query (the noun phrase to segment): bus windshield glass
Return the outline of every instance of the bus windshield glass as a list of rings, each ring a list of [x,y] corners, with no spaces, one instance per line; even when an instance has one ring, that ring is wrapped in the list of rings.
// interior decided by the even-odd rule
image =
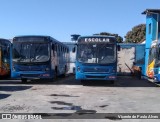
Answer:
[[[48,61],[50,56],[49,57],[50,52],[49,50],[50,46],[49,48],[49,43],[47,42],[39,41],[35,40],[34,42],[34,38],[27,41],[14,41],[13,44],[13,61],[18,62],[31,62],[29,63],[34,62],[44,62]]]
[[[91,63],[106,64],[115,63],[116,61],[116,44],[114,43],[98,42],[93,43],[95,42],[90,42],[88,43],[78,43],[77,56],[77,61],[84,63]]]

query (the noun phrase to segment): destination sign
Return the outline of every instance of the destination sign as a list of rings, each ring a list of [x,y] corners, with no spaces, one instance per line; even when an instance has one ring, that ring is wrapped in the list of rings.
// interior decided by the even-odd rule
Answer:
[[[109,42],[110,41],[109,38],[84,38],[85,42]]]
[[[113,38],[109,38],[99,37],[83,37],[85,38],[80,38],[79,41],[81,43],[113,43],[117,41]]]

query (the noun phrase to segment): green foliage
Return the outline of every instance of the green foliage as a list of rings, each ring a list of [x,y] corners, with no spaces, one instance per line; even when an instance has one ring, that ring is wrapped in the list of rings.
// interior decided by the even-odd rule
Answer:
[[[132,28],[132,30],[127,32],[126,36],[125,37],[125,43],[139,43],[144,41],[145,40],[146,26],[145,24],[140,24]]]
[[[100,35],[111,36],[115,36],[116,39],[118,43],[123,43],[123,38],[117,34],[113,34],[106,32],[102,32],[98,34],[93,34],[96,35]]]

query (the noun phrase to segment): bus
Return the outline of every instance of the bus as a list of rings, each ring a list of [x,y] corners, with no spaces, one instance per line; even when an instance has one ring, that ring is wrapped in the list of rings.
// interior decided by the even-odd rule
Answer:
[[[69,57],[70,55],[69,59],[70,57],[69,62],[69,69],[67,73],[68,74],[75,74],[75,68],[76,54],[76,50],[75,52],[71,51],[75,48],[75,43],[71,42],[62,42],[69,47]]]
[[[108,36],[102,36],[98,35],[100,36],[79,36],[77,41],[77,45],[76,64],[76,79],[79,80],[83,83],[88,80],[101,80],[110,81],[112,84],[117,78],[117,42],[115,38],[116,37]]]
[[[160,43],[159,45],[157,40],[153,41],[152,40],[151,47],[149,50],[148,60],[147,71],[147,76],[152,79],[155,81],[153,82],[160,82]]]
[[[69,48],[65,45],[59,41],[49,36],[45,36],[27,35],[25,36],[18,36],[13,38],[12,55],[12,61],[11,76],[14,78],[20,78],[22,82],[22,83],[26,83],[28,79],[32,80],[33,79],[49,79],[52,81],[58,76],[63,75],[61,76],[65,76],[68,69],[69,52]]]
[[[1,37],[0,42],[0,76],[1,78],[5,76],[5,77],[8,76],[9,78],[10,74],[10,53],[11,49],[10,51],[11,43],[9,40],[5,39],[2,39]]]

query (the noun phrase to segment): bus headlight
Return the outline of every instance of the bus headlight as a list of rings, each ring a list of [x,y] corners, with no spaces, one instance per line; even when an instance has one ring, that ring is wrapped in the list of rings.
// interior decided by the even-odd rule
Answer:
[[[80,67],[78,65],[77,70],[79,73],[80,71]]]
[[[13,68],[12,66],[12,70],[15,71],[16,71],[14,66]]]
[[[113,68],[112,71],[112,73],[116,73],[116,69]]]
[[[45,71],[49,71],[50,69],[49,68],[45,68]]]
[[[7,63],[7,59],[5,57],[3,61],[5,63]]]

